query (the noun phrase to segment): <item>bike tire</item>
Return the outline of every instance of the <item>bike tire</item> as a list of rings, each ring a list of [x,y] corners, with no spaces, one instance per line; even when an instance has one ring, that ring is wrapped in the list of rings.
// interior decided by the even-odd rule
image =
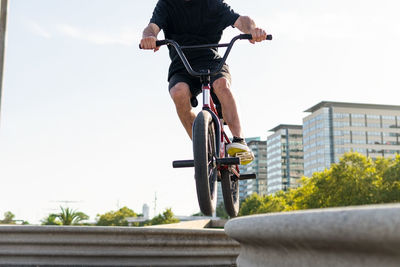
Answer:
[[[231,217],[235,217],[238,215],[239,209],[239,183],[237,178],[235,179],[234,175],[227,169],[223,169],[225,170],[221,170],[221,183],[222,191],[224,202],[225,209],[229,216]]]
[[[195,120],[193,127],[193,142],[194,164],[196,187],[198,200],[201,212],[207,216],[212,216],[216,208],[217,194],[217,178],[218,172],[215,160],[217,154],[216,145],[215,129],[211,114],[207,111],[203,110],[198,115]]]

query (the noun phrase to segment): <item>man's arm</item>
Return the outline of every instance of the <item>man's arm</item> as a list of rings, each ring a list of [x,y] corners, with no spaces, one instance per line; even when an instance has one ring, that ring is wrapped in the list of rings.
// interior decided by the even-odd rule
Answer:
[[[235,21],[234,26],[244,33],[253,35],[253,39],[249,41],[254,44],[256,42],[260,42],[266,39],[267,34],[266,33],[263,29],[257,27],[255,23],[250,17],[246,16],[241,16]]]
[[[158,34],[160,32],[160,28],[154,23],[150,23],[144,30],[143,32],[142,39],[140,43],[142,49],[153,49],[154,51],[155,52],[159,50],[159,47],[156,47],[156,43]]]

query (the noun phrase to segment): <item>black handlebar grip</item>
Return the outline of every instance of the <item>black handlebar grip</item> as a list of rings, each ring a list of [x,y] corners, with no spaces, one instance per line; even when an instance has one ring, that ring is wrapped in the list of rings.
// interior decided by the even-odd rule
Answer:
[[[240,34],[240,35],[239,39],[243,40],[244,39],[250,40],[253,39],[252,35],[250,34]],[[271,36],[270,34],[266,36],[266,40],[272,40],[272,34]]]
[[[240,35],[239,39],[243,40],[244,39],[251,40],[252,39],[252,35],[250,34],[240,34],[239,37]]]
[[[168,44],[167,43],[167,41],[165,40],[158,40],[160,41],[156,41],[156,47],[160,47],[160,46]],[[139,49],[142,49],[141,45],[139,43]]]
[[[158,40],[160,41],[156,41],[156,46],[159,47],[163,45],[166,45],[167,43],[167,41],[165,40]]]

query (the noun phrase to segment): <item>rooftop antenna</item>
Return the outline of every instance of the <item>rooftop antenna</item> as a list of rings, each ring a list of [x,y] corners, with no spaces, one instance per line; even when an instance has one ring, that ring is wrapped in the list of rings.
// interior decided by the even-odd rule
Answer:
[[[57,203],[61,203],[68,206],[68,204],[73,203],[80,203],[84,201],[79,201],[63,200],[54,200],[56,201],[51,201],[49,202]]]

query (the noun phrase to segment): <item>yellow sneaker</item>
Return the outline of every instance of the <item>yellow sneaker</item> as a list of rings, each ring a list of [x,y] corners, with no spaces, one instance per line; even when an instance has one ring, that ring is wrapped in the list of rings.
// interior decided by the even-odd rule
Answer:
[[[234,137],[232,143],[228,144],[227,147],[227,152],[230,156],[235,157],[239,157],[240,159],[240,164],[242,165],[246,165],[250,163],[254,160],[254,155],[253,153],[247,145],[244,139],[242,138]]]

